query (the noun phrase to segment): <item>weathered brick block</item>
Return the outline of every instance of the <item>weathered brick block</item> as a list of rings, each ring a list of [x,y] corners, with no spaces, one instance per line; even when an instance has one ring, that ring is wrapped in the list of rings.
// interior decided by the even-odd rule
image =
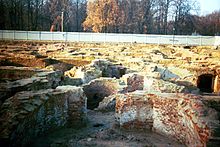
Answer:
[[[132,93],[126,94],[117,95],[116,100],[116,115],[115,113],[116,120],[120,125],[129,128],[147,128],[165,135],[175,138],[179,141],[188,146],[193,146],[201,147],[205,146],[209,139],[213,134],[214,130],[219,122],[214,114],[218,114],[214,110],[206,107],[198,96],[186,94],[169,94],[163,93],[157,94],[150,94],[146,92],[142,91],[137,91]]]
[[[153,104],[150,98],[145,97],[144,98],[143,93],[138,93],[138,91],[135,92],[130,94],[120,94],[116,96],[116,112],[115,116],[116,120],[120,125],[129,127],[130,128],[139,128],[152,129],[153,125],[152,126],[153,116]],[[141,124],[142,125],[137,125],[137,124]]]

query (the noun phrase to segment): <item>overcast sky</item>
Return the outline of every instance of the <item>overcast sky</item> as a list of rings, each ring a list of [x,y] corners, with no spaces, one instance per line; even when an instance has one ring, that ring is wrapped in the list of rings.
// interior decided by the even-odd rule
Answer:
[[[216,10],[220,10],[220,0],[198,0],[200,3],[201,15],[205,14],[210,13]]]

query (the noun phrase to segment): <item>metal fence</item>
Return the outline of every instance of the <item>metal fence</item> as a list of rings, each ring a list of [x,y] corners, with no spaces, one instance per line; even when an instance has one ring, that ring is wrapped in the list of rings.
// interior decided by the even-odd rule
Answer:
[[[157,35],[135,34],[127,34],[105,33],[98,33],[76,32],[52,32],[30,31],[25,31],[5,30],[0,30],[0,39],[3,40],[26,40],[47,41],[55,41],[76,42],[91,42],[95,43],[99,42],[118,43],[134,43],[159,44],[163,44],[184,45],[188,45],[197,46],[206,45],[211,46],[215,45],[220,45],[220,37],[218,36],[193,36],[171,35]]]

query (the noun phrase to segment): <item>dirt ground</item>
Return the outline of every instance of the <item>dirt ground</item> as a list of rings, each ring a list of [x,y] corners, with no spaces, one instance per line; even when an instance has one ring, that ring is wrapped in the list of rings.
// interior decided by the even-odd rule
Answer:
[[[149,130],[144,130],[144,131],[132,129],[131,130],[127,130],[117,127],[114,123],[114,112],[101,112],[93,110],[88,110],[88,122],[86,126],[81,128],[76,129],[69,127],[60,129],[56,131],[50,133],[45,136],[38,137],[35,141],[31,143],[31,146],[36,147],[94,147],[183,147],[185,146],[171,139],[156,133],[152,132]]]

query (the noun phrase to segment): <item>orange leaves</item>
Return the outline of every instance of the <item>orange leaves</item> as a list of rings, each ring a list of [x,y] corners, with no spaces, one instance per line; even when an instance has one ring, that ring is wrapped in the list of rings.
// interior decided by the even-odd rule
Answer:
[[[118,4],[116,0],[95,0],[93,1],[89,1],[87,5],[87,17],[83,24],[84,30],[89,30],[95,32],[109,32],[112,26],[116,25],[119,12],[119,9]]]

